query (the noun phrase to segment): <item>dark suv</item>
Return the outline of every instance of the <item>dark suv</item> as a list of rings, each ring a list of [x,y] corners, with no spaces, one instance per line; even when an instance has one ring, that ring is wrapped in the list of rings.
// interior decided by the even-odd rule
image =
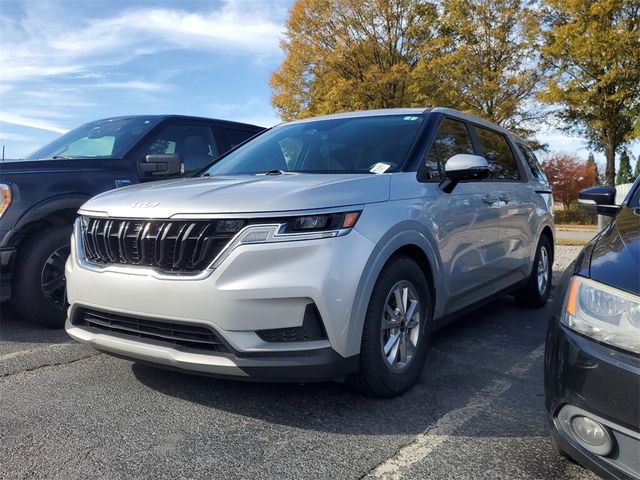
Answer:
[[[220,120],[174,115],[158,116],[133,116],[112,118],[90,122],[67,133],[22,160],[0,163],[0,301],[11,299],[17,311],[25,317],[48,327],[63,327],[66,305],[64,264],[69,253],[69,240],[77,209],[90,198],[105,191],[138,183],[190,175],[208,165],[220,155],[263,130],[257,126]]]

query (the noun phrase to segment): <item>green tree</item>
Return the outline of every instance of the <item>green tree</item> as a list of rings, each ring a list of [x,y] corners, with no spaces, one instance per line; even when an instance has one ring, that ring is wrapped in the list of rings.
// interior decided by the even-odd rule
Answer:
[[[630,157],[625,149],[620,156],[620,164],[615,181],[616,185],[630,183],[634,180],[630,163]]]
[[[413,30],[416,25],[421,25],[420,35],[428,35],[429,26],[435,21],[435,6],[423,0],[372,0],[365,2],[358,0],[298,0],[291,9],[286,26],[286,34],[281,46],[285,54],[284,63],[271,75],[272,103],[284,120],[355,109],[401,107],[413,103],[409,89],[410,73],[418,61]]]
[[[541,34],[539,10],[531,0],[441,0],[437,36],[426,35],[419,47],[419,60],[413,75],[412,89],[416,92],[415,103],[419,105],[445,105],[480,116],[507,128],[518,130],[526,135],[530,134],[531,121],[541,118],[541,112],[532,101],[540,85],[544,75],[538,63]]]
[[[593,154],[594,153],[590,151],[586,162],[587,166],[595,171],[595,177],[593,185],[600,185],[600,176],[597,163]]]
[[[637,158],[636,161],[634,172],[634,178],[640,177],[640,153]]]
[[[636,0],[543,0],[546,10],[545,44],[542,53],[545,64],[553,70],[541,99],[560,107],[557,113],[570,129],[586,136],[594,146],[604,152],[606,159],[605,182],[613,186],[615,178],[615,155],[627,142],[640,135],[640,2]]]

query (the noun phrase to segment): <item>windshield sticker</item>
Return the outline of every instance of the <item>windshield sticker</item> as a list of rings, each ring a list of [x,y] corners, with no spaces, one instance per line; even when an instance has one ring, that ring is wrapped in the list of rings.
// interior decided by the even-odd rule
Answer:
[[[387,171],[390,167],[390,165],[385,163],[376,163],[371,167],[370,172],[373,173],[377,174],[381,174]]]
[[[414,121],[418,119],[420,117],[416,116],[406,116],[402,119],[409,121]]]

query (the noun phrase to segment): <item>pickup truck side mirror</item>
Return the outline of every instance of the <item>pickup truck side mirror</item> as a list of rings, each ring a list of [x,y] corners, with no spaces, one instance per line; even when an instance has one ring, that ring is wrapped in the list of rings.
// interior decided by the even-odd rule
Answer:
[[[479,181],[489,176],[489,166],[487,160],[482,156],[467,154],[457,154],[450,158],[445,165],[445,177],[440,184],[440,188],[446,193],[451,193],[457,184],[461,182],[466,182]]]
[[[182,172],[182,157],[178,154],[150,154],[145,157],[145,161],[140,164],[141,171],[146,176],[164,176],[177,175]]]
[[[578,195],[579,206],[586,211],[607,216],[614,216],[620,208],[618,205],[615,205],[616,189],[610,186],[595,186],[580,191]]]

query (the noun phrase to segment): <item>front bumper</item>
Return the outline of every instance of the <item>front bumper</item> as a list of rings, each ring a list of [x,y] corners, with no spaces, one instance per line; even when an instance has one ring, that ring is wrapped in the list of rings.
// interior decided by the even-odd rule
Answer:
[[[545,373],[546,405],[552,433],[557,444],[575,460],[606,478],[629,478],[640,479],[640,359],[636,357],[593,341],[559,324],[558,318],[553,317],[547,342]],[[567,422],[562,419],[567,409],[578,410],[605,426],[611,436],[613,447],[610,453],[603,455],[591,452],[580,443]]]
[[[155,276],[135,267],[99,270],[87,269],[79,263],[74,249],[66,265],[67,289],[70,306],[68,318],[73,319],[78,309],[92,309],[130,316],[203,325],[213,329],[232,353],[197,353],[134,338],[124,338],[67,322],[67,331],[74,339],[109,353],[166,367],[219,376],[299,380],[319,380],[339,378],[356,370],[361,338],[348,335],[352,308],[361,274],[374,247],[373,243],[353,229],[348,235],[327,239],[238,246],[213,272],[197,278]],[[255,331],[298,327],[302,325],[306,307],[315,304],[327,338],[311,341],[271,342],[263,340]]]
[[[72,325],[68,319],[65,328],[72,338],[105,353],[169,369],[184,371],[224,378],[278,381],[318,381],[338,379],[356,371],[358,367],[358,356],[344,358],[329,347],[300,352],[276,352],[265,354],[246,354],[242,356],[232,353],[207,354],[183,351],[170,347],[94,332]]]

